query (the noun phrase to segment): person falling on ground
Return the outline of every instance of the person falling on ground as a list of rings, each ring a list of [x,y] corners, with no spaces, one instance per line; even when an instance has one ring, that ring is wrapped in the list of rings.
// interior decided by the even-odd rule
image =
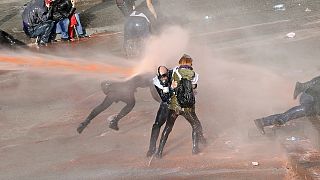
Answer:
[[[159,97],[155,89],[152,84],[152,80],[153,74],[142,74],[133,77],[126,81],[120,82],[113,82],[105,81],[101,83],[102,90],[106,96],[102,103],[95,107],[84,121],[78,126],[77,131],[80,134],[96,116],[108,108],[111,104],[119,102],[124,102],[126,104],[117,115],[113,117],[109,124],[109,127],[114,130],[119,130],[118,123],[120,119],[127,115],[132,110],[135,105],[135,97],[134,95],[138,88],[144,88],[149,87],[152,96],[156,101],[160,102]]]
[[[54,25],[54,21],[52,19],[52,11],[53,13],[52,2],[49,0],[35,0],[28,3],[22,14],[23,25],[23,29],[26,35],[31,38],[35,38],[39,37],[38,45],[43,46],[47,45],[47,44],[50,40],[50,39]]]
[[[254,120],[254,122],[257,128],[261,133],[261,134],[265,134],[265,132],[264,127],[269,126],[275,125],[278,126],[282,125],[291,120],[303,117],[315,118],[316,116],[320,114],[320,76],[318,76],[307,82],[303,83],[297,82],[295,88],[293,98],[296,99],[300,93],[301,95],[299,101],[299,105],[294,107],[283,113],[277,114],[272,115]]]

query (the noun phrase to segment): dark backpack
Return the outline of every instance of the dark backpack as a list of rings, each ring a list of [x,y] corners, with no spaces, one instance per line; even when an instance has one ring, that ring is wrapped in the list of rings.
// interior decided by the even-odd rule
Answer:
[[[176,96],[179,104],[181,108],[191,108],[194,106],[195,102],[195,97],[193,92],[192,81],[185,78],[181,78],[176,89]]]

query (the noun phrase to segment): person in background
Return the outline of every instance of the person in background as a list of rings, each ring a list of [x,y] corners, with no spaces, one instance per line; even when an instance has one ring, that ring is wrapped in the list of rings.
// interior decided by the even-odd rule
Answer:
[[[37,44],[41,46],[46,46],[50,39],[54,25],[54,21],[52,19],[52,14],[53,10],[51,1],[49,0],[35,0],[28,3],[22,14],[23,25],[23,29],[26,35],[31,38],[39,38]]]
[[[316,77],[311,80],[304,83],[297,82],[295,88],[293,98],[296,99],[300,93],[301,95],[299,101],[299,105],[292,108],[285,112],[278,114],[276,114],[254,120],[254,122],[257,128],[261,133],[261,134],[265,134],[265,132],[264,127],[269,126],[275,125],[279,126],[282,125],[291,120],[303,117],[308,117],[312,119],[313,118],[320,114],[320,76]]]
[[[55,21],[56,27],[55,33],[61,33],[61,40],[64,41],[68,41],[72,39],[69,35],[69,34],[73,35],[73,28],[76,27],[77,35],[78,33],[79,38],[86,37],[83,30],[80,20],[79,14],[75,13],[76,9],[75,4],[75,0],[56,0],[55,2],[54,0],[53,13],[53,20]]]

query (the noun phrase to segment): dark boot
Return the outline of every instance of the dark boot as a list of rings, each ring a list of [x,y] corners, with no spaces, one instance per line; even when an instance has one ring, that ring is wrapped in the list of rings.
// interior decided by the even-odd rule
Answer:
[[[117,131],[119,130],[118,123],[118,119],[117,121],[116,116],[114,119],[110,121],[109,125],[109,129],[110,128]]]
[[[303,88],[302,83],[298,82],[297,81],[295,86],[293,98],[296,99],[299,94],[304,91]]]
[[[79,128],[78,126],[77,131],[80,135],[82,132],[87,126],[90,122],[89,120],[85,120],[84,122],[80,123]]]
[[[299,94],[305,91],[309,88],[319,83],[320,81],[320,76],[319,76],[317,77],[316,77],[309,81],[303,83],[297,82],[296,83],[294,93],[294,99],[296,99]]]
[[[199,145],[199,141],[198,134],[197,132],[193,132],[192,135],[192,154],[195,154],[193,155],[200,153]]]
[[[154,124],[152,129],[150,141],[149,149],[147,153],[147,157],[151,157],[156,151],[156,143],[159,135],[160,129],[160,127]]]
[[[264,135],[265,134],[264,127],[263,119],[262,118],[254,120],[254,122],[256,126],[260,132],[260,133]]]
[[[199,132],[199,137],[198,138],[200,143],[204,145],[208,144],[207,143],[207,140],[206,139],[201,132],[200,134]]]
[[[163,158],[162,157],[163,149],[166,142],[166,139],[161,139],[160,142],[158,150],[156,153],[155,157],[159,159]]]

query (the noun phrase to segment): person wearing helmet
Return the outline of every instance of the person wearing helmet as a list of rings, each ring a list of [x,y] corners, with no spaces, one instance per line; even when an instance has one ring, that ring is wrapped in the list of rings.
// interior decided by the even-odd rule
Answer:
[[[169,108],[168,117],[165,127],[162,133],[158,150],[156,154],[156,158],[162,158],[162,152],[169,135],[178,116],[181,115],[189,122],[192,128],[192,153],[197,155],[200,151],[199,146],[199,142],[206,145],[206,140],[203,135],[202,128],[201,124],[196,114],[195,109],[195,102],[194,95],[192,89],[195,89],[197,87],[198,75],[199,74],[195,73],[192,67],[192,58],[186,54],[181,57],[179,61],[179,66],[173,69],[172,76],[172,81],[171,86],[174,92],[171,96],[170,101],[168,108]],[[191,100],[186,100],[190,103],[186,103],[187,105],[181,103],[179,97],[182,92],[178,89],[182,89],[182,82],[184,82],[190,86],[184,89],[189,88],[191,94],[187,94]]]
[[[159,66],[157,70],[157,76],[153,78],[153,83],[161,99],[161,102],[156,116],[155,121],[152,127],[152,131],[151,133],[149,149],[147,153],[147,157],[149,157],[153,155],[156,151],[156,144],[160,131],[161,126],[166,122],[168,115],[168,105],[170,101],[171,94],[172,92],[170,88],[171,84],[171,80],[172,70],[168,70],[165,66]]]
[[[320,114],[320,76],[319,76],[317,77],[316,77],[311,80],[304,83],[297,82],[295,88],[293,98],[295,99],[301,94],[299,101],[299,105],[294,107],[283,113],[277,114],[272,115],[254,120],[254,122],[257,128],[260,132],[261,134],[265,134],[265,132],[264,127],[268,126],[277,125],[282,125],[291,120],[303,117],[315,117]]]
[[[38,45],[42,46],[47,44],[50,40],[50,39],[54,25],[54,21],[52,19],[52,1],[50,0],[35,0],[28,3],[22,14],[23,25],[23,29],[26,35],[31,38],[35,38],[39,37]]]

